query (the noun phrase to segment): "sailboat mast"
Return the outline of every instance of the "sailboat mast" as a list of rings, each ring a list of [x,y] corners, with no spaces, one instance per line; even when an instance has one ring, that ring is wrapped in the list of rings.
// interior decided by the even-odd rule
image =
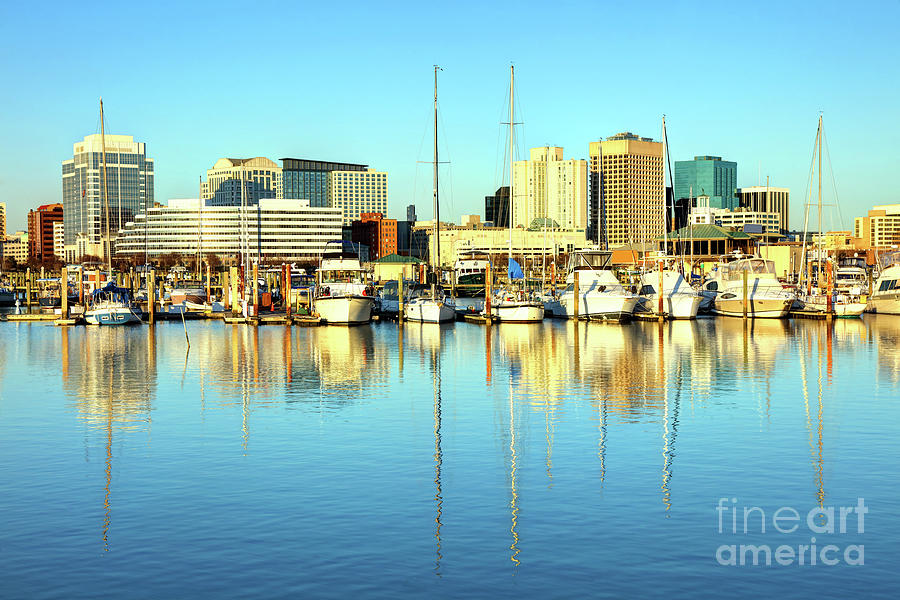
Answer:
[[[822,269],[823,265],[822,212],[822,117],[821,113],[819,118],[817,138],[818,150],[818,253],[818,261],[819,263],[817,277],[817,286],[821,291],[823,288],[822,281],[823,273]]]
[[[662,121],[662,132],[663,154],[663,184],[662,189],[663,193],[662,202],[662,224],[664,232],[664,253],[668,255],[668,231],[666,219],[667,214],[665,176],[665,171],[667,163],[668,154],[666,132],[665,116],[663,114]]]
[[[509,278],[509,269],[512,259],[512,245],[513,223],[512,218],[514,198],[513,190],[514,186],[514,170],[513,166],[514,154],[514,66],[510,65],[510,105],[509,116],[510,120],[509,127],[509,209],[510,216],[509,223],[509,247],[508,256],[507,275]]]
[[[109,209],[106,164],[105,132],[103,102],[101,96],[100,101],[101,138],[102,154],[102,180],[105,211],[105,222],[106,254],[110,276],[111,276],[112,266],[111,248],[110,241],[109,216]]]
[[[202,255],[202,212],[203,208],[202,189],[202,176],[198,176],[198,244],[197,267],[197,272],[199,277],[201,267]]]
[[[434,64],[434,104],[433,108],[434,116],[433,174],[433,195],[435,226],[435,255],[432,266],[436,273],[440,271],[440,246],[439,197],[438,184],[439,184],[438,161],[438,127],[437,84],[437,74],[440,67]]]

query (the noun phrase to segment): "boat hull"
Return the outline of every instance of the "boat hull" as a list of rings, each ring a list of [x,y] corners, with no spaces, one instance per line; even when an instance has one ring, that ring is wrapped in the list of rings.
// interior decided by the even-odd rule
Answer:
[[[676,293],[667,295],[663,297],[663,310],[666,317],[672,319],[693,319],[697,316],[703,297],[696,294]],[[648,313],[658,316],[658,311],[659,301],[657,296],[653,295],[645,298],[643,305]]]
[[[15,305],[15,295],[13,292],[5,290],[0,290],[0,306],[11,306]]]
[[[425,299],[418,299],[412,301],[404,306],[406,320],[421,322],[428,322],[435,323],[453,321],[456,317],[455,307],[451,304],[439,300]]]
[[[503,302],[495,306],[492,306],[491,311],[492,315],[500,322],[515,323],[533,323],[542,321],[544,317],[544,307],[542,303],[536,302]]]
[[[581,294],[579,300],[578,319],[623,322],[631,319],[636,305],[639,298],[635,296],[623,296],[614,294],[592,293]],[[557,305],[551,306],[555,316],[563,318],[574,318],[575,313],[574,298],[573,294],[564,294]]]
[[[781,318],[786,317],[794,300],[781,298],[761,299],[751,297],[748,301],[747,314],[748,318]],[[743,317],[743,298],[724,299],[717,297],[713,304],[712,312],[717,315],[737,317]]]
[[[344,324],[348,325],[368,323],[371,319],[374,298],[369,296],[335,296],[331,297],[320,297],[315,300],[315,310],[326,324]]]
[[[107,308],[94,309],[86,311],[84,316],[86,323],[94,325],[121,325],[136,324],[141,322],[139,316],[132,310],[127,307],[111,307]]]
[[[893,294],[891,295],[874,296],[869,299],[868,306],[870,310],[879,314],[885,314],[900,315],[900,294]]]

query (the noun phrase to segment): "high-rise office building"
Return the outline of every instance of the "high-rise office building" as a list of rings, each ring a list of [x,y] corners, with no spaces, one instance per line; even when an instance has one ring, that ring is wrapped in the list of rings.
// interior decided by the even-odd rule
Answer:
[[[862,239],[864,248],[878,248],[887,249],[900,245],[900,203],[890,205],[876,205],[863,217],[856,217],[854,221],[854,236]]]
[[[631,243],[651,241],[664,232],[664,189],[663,144],[628,132],[622,132],[601,141],[589,143],[589,154],[591,193],[590,238],[609,248],[613,248]]]
[[[689,199],[708,195],[711,208],[731,210],[738,208],[739,204],[737,194],[737,163],[723,160],[717,156],[696,156],[690,161],[675,161],[674,170],[674,201],[676,209],[676,227],[684,226],[686,215],[690,212]]]
[[[54,238],[54,224],[63,221],[63,205],[58,203],[39,206],[36,210],[30,210],[27,216],[29,247],[29,257],[42,261],[48,259],[55,255]]]
[[[751,211],[767,213],[778,213],[780,218],[780,228],[783,233],[789,230],[789,188],[785,188],[765,186],[753,186],[738,189],[739,206]]]
[[[495,195],[485,196],[485,221],[491,223],[497,227],[509,227],[509,186],[502,186],[496,190]]]
[[[587,226],[587,162],[579,159],[563,160],[563,147],[540,147],[531,149],[529,160],[514,162],[513,175],[513,187],[510,211],[513,227],[529,227],[535,219],[550,219],[561,229],[584,230]]]
[[[247,205],[256,205],[260,199],[273,199],[278,197],[282,169],[273,161],[264,157],[255,157],[250,159],[230,158],[220,158],[207,173],[207,180],[201,184],[201,196],[209,206],[242,206],[241,180],[244,182],[243,201]]]
[[[327,182],[329,173],[333,171],[367,171],[367,165],[292,158],[282,158],[282,181],[279,191],[279,197],[287,199],[302,199],[309,200],[311,207],[328,207]]]
[[[373,169],[369,169],[365,171],[330,171],[328,175],[326,189],[329,207],[342,209],[343,215],[343,223],[348,226],[355,220],[359,220],[363,213],[387,213],[388,191],[388,177],[386,172],[378,172]]]
[[[62,162],[62,181],[64,226],[66,249],[77,260],[77,248],[83,253],[105,257],[104,241],[107,229],[102,162],[103,146],[101,134],[93,134],[74,144],[74,157]],[[154,206],[154,161],[147,156],[145,143],[135,142],[132,136],[106,134],[105,139],[106,167],[106,184],[108,203],[110,237],[114,238],[119,229],[147,207]]]
[[[54,248],[53,252],[55,256],[61,260],[64,260],[65,256],[64,224],[62,220],[53,223],[53,238]]]
[[[416,208],[414,204],[407,205],[406,217],[406,221],[414,223],[417,220],[416,215]]]
[[[6,234],[6,203],[0,201],[0,239],[4,238]]]

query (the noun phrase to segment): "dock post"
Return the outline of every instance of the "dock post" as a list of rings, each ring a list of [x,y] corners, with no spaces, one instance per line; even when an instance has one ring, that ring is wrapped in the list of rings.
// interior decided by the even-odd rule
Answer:
[[[485,300],[483,313],[486,319],[486,322],[489,326],[492,322],[492,309],[491,305],[492,291],[492,268],[489,260],[485,270]]]
[[[405,308],[404,289],[404,275],[402,267],[398,281],[398,322],[402,324],[404,317]]]
[[[80,268],[77,272],[77,285],[79,301],[79,304],[84,305],[84,270]]]
[[[230,267],[230,301],[232,314],[234,315],[240,312],[239,297],[239,287],[240,281],[238,275],[238,267]]]
[[[579,317],[580,284],[579,279],[579,271],[575,270],[573,274],[574,310],[574,317],[576,324]]]
[[[32,292],[32,286],[31,284],[32,280],[31,271],[30,267],[26,269],[25,281],[26,301],[26,306],[30,308],[32,303],[32,298],[31,300]]]
[[[455,269],[450,273],[451,285],[451,297],[455,299],[457,295],[456,292],[456,273]]]
[[[282,269],[283,273],[283,281],[282,285],[284,290],[283,295],[283,302],[285,309],[288,322],[290,325],[291,309],[291,264],[284,264]]]
[[[45,269],[43,265],[40,268],[40,279],[44,279],[45,277]]]
[[[212,291],[211,270],[209,265],[207,262],[206,269],[206,299],[207,303],[211,303]]]
[[[742,271],[743,295],[743,319],[747,320],[748,314],[748,273],[747,269]]]
[[[156,273],[155,269],[150,269],[149,275],[147,281],[148,309],[149,318],[148,319],[150,325],[155,324],[156,284]]]
[[[658,261],[658,272],[659,272],[657,293],[658,297],[658,319],[660,322],[664,321],[664,301],[663,296],[664,286],[663,263],[662,261]]]
[[[258,263],[254,263],[252,271],[253,278],[252,287],[252,304],[254,307],[254,316],[259,316],[259,290]]]
[[[68,275],[67,269],[64,265],[61,270],[60,285],[61,313],[60,318],[65,320],[68,316],[68,287],[67,283],[68,279],[67,275]]]

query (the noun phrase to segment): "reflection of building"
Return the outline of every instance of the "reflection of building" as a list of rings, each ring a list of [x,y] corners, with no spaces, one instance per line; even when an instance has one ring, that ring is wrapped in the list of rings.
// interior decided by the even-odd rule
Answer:
[[[230,158],[220,158],[207,173],[207,180],[201,184],[201,196],[211,206],[241,206],[242,202],[248,205],[255,205],[262,198],[276,198],[279,194],[281,170],[274,161],[264,157],[256,157],[248,159]],[[242,197],[241,182],[244,188]]]
[[[865,217],[856,217],[854,227],[854,236],[862,239],[862,247],[867,248],[888,248],[894,245],[900,245],[900,204],[874,206]]]
[[[282,158],[282,181],[278,196],[287,199],[302,199],[309,200],[311,207],[328,207],[327,184],[328,174],[333,171],[367,171],[367,165],[291,158]]]
[[[589,143],[590,167],[590,224],[589,237],[610,248],[634,242],[648,241],[663,233],[664,172],[663,167],[663,144],[650,139],[637,136],[629,132],[623,132],[601,141]]]
[[[789,188],[785,188],[765,186],[752,186],[738,189],[738,194],[740,206],[751,211],[769,213],[777,213],[779,217],[779,226],[782,231],[787,231],[789,227]]]
[[[240,206],[205,206],[198,211],[199,200],[195,199],[171,200],[168,206],[154,207],[148,211],[148,216],[141,214],[120,232],[121,238],[117,243],[117,253],[121,256],[142,256],[146,252],[151,257],[177,252],[184,256],[196,255],[199,248],[204,255],[212,253],[224,258],[233,258],[240,253],[242,245],[242,210]],[[246,235],[245,245],[252,256],[256,256],[258,246],[263,259],[310,260],[321,256],[325,242],[341,238],[341,212],[332,208],[311,207],[301,200],[261,199],[260,205],[246,208],[243,218]]]
[[[104,201],[102,165],[103,145],[100,134],[94,134],[73,145],[75,157],[62,162],[62,179],[66,250],[75,253],[77,239],[81,237],[85,253],[105,257],[106,213]],[[154,204],[154,161],[147,156],[145,143],[135,142],[132,136],[106,134],[105,139],[106,165],[106,184],[110,222],[108,229],[111,236],[146,207]]]
[[[515,161],[513,170],[514,184],[511,211],[513,227],[528,227],[537,219],[551,219],[564,229],[587,229],[587,162],[579,159],[563,160],[563,147],[540,147],[531,149],[529,160]]]
[[[51,258],[55,253],[54,225],[63,223],[63,204],[56,203],[39,206],[36,210],[30,210],[27,217],[29,245],[29,257],[41,261]]]
[[[326,193],[329,207],[342,209],[343,215],[343,224],[348,225],[354,220],[358,220],[363,213],[378,213],[387,214],[388,192],[388,176],[386,172],[377,172],[372,168],[365,171],[332,171],[328,173]]]

